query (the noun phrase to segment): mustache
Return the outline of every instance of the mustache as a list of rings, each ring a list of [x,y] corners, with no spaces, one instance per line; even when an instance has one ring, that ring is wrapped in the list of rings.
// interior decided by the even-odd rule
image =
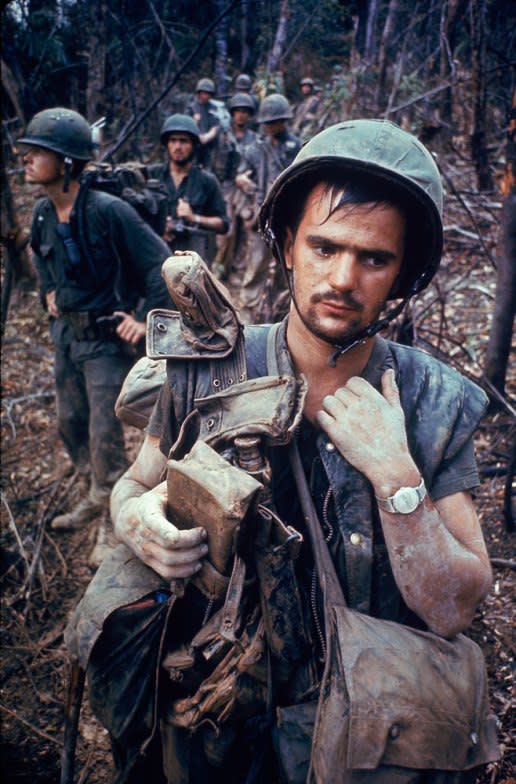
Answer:
[[[324,293],[316,293],[311,298],[311,304],[316,304],[320,302],[327,302],[361,311],[363,310],[363,305],[354,298],[351,293],[347,292],[339,293],[332,291]]]

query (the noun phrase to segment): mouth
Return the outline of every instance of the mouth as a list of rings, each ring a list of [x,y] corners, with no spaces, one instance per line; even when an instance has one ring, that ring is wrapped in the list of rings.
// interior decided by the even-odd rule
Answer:
[[[360,308],[356,306],[351,305],[341,302],[337,302],[333,300],[321,300],[320,303],[324,309],[330,312],[330,313],[339,314],[355,313],[359,312]]]

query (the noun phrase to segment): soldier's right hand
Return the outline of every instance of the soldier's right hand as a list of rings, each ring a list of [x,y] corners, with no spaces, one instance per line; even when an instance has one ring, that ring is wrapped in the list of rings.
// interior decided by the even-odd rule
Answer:
[[[202,562],[208,551],[205,529],[199,527],[187,530],[180,530],[166,519],[167,491],[166,481],[140,496],[128,499],[120,510],[115,523],[115,533],[142,561],[168,581],[178,578],[188,578],[200,570]]]
[[[56,304],[56,290],[46,292],[45,297],[47,309],[49,315],[55,318],[59,317],[60,312]]]

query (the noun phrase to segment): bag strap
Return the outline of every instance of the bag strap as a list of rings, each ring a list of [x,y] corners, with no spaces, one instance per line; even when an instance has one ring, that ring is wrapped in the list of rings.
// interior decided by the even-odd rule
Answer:
[[[328,605],[340,605],[346,607],[347,605],[328,547],[323,535],[320,523],[310,491],[303,467],[295,436],[289,443],[289,458],[298,492],[305,523],[307,527],[314,555],[317,572],[325,600],[325,613]]]

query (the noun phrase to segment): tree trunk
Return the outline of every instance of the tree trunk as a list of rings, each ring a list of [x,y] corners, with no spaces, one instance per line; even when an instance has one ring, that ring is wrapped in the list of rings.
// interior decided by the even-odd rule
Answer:
[[[375,28],[378,9],[378,0],[369,0],[368,5],[368,11],[366,29],[365,45],[364,54],[364,59],[369,63],[373,61],[375,48]]]
[[[106,16],[106,5],[104,0],[90,0],[89,7],[89,38],[87,47],[88,55],[88,79],[86,93],[87,118],[90,124],[106,114],[105,89],[106,65],[106,43],[107,39],[105,22]]]
[[[25,130],[26,121],[24,112],[22,106],[22,101],[20,98],[20,91],[15,78],[10,68],[2,58],[1,63],[1,78],[3,87],[12,104],[19,121],[22,132]]]
[[[440,82],[443,83],[449,78],[454,76],[455,69],[453,63],[454,44],[455,34],[455,25],[461,4],[461,0],[444,0],[442,8],[441,20],[440,43]],[[453,106],[453,101],[452,88],[450,87],[442,92],[440,100],[440,117],[445,125],[451,126],[453,118],[452,112]]]
[[[486,79],[486,0],[470,0],[470,16],[472,47],[472,78],[474,97],[474,108],[473,131],[471,137],[471,143],[472,155],[476,170],[478,186],[479,190],[491,190],[493,186],[488,157],[486,135],[487,118],[486,113],[487,102]]]
[[[269,74],[278,69],[279,64],[287,38],[287,34],[289,10],[288,0],[282,0],[279,19],[274,43],[268,59],[267,67],[267,71]]]
[[[496,294],[491,327],[485,361],[485,376],[501,394],[503,394],[511,343],[516,304],[516,137],[516,88],[513,95],[513,116],[510,124],[506,152],[506,169],[502,185],[504,200],[502,219],[502,245],[498,260]]]
[[[395,17],[398,11],[399,4],[399,0],[390,0],[387,14],[381,38],[380,45],[378,63],[378,77],[375,101],[376,106],[379,108],[381,96],[385,94],[387,65],[387,53],[394,26]]]
[[[228,88],[227,67],[228,46],[227,42],[228,28],[228,18],[226,15],[214,31],[216,56],[215,59],[215,80],[217,87],[217,92],[220,97],[225,96]],[[214,0],[215,12],[215,16],[219,16],[224,10],[226,4],[224,0]]]

